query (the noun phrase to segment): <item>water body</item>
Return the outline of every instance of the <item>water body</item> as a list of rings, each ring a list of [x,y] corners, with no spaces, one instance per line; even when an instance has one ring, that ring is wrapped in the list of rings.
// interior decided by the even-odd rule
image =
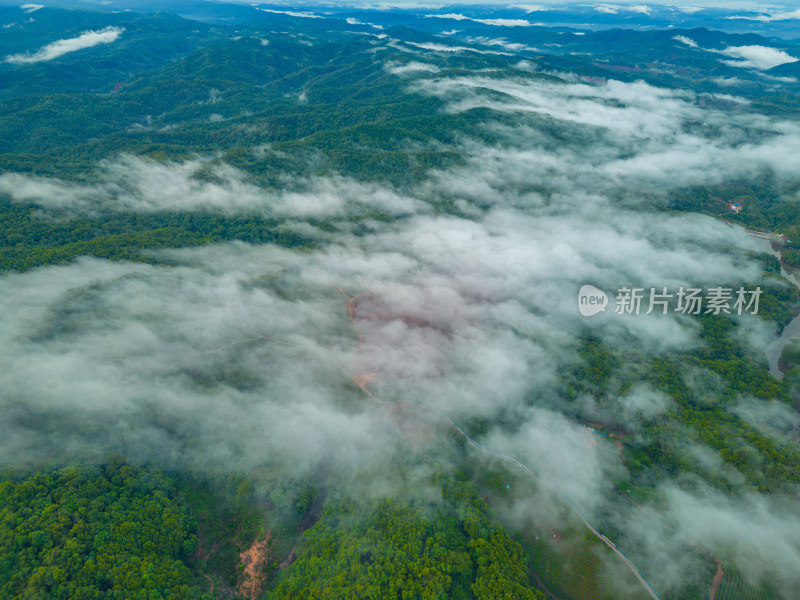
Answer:
[[[793,318],[783,330],[780,336],[766,347],[766,355],[768,362],[770,374],[777,379],[782,379],[784,375],[779,366],[779,362],[782,351],[791,341],[800,336],[800,316]],[[800,280],[796,274],[787,272],[782,268],[781,273],[785,278],[800,288]],[[765,251],[779,257],[778,253],[774,251],[770,242],[764,240]]]
[[[800,315],[791,321],[784,329],[780,337],[779,337],[766,348],[766,351],[770,374],[777,379],[783,379],[783,373],[779,367],[779,360],[782,352],[786,345],[794,339],[800,336]]]

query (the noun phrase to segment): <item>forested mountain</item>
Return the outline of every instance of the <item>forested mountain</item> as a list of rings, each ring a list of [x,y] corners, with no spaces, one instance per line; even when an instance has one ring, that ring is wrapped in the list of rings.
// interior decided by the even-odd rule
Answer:
[[[113,1],[110,5],[0,5],[0,458],[0,598],[333,598],[792,599],[800,595],[800,416],[800,289],[800,143],[797,20],[789,11],[687,10],[663,6],[466,6],[394,9],[178,2],[165,6]]]

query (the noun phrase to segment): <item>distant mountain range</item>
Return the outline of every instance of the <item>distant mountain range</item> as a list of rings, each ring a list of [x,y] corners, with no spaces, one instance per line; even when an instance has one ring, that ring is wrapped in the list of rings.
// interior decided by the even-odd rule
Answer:
[[[691,29],[701,27],[732,32],[756,32],[766,37],[789,39],[800,38],[800,17],[797,6],[788,3],[782,7],[776,3],[763,4],[763,9],[723,7],[717,2],[705,3],[628,3],[606,2],[584,3],[538,1],[503,4],[446,4],[436,7],[434,3],[395,2],[370,5],[354,2],[321,3],[317,2],[265,3],[177,0],[169,3],[169,9],[187,18],[219,24],[233,24],[249,21],[259,9],[327,18],[367,20],[382,26],[408,25],[420,30],[439,31],[446,29],[493,29],[509,25],[558,27],[595,30],[621,28],[645,30],[675,28]],[[127,10],[153,12],[165,9],[165,3],[151,0],[48,0],[44,6],[113,12]],[[39,6],[18,1],[2,0],[0,6]]]
[[[800,66],[800,41],[788,39],[797,20],[761,21],[734,19],[733,11],[709,10],[686,12],[674,8],[608,9],[579,5],[535,11],[516,8],[457,6],[434,10],[405,10],[375,11],[309,6],[303,8],[267,5],[249,6],[209,2],[180,2],[170,6],[170,12],[142,13],[117,9],[135,4],[116,2],[105,5],[89,5],[92,10],[34,5],[1,6],[0,69],[4,83],[0,95],[88,91],[108,93],[148,71],[183,59],[198,51],[217,52],[231,42],[255,40],[268,31],[286,33],[296,55],[298,35],[333,41],[363,37],[388,41],[395,40],[408,52],[473,52],[535,61],[539,70],[568,69],[592,78],[643,79],[652,83],[751,94],[797,89]],[[234,73],[254,72],[254,66],[228,61],[223,64]],[[761,33],[737,33],[745,24]],[[591,26],[581,21],[581,16],[592,17]],[[148,2],[134,3],[147,9]]]

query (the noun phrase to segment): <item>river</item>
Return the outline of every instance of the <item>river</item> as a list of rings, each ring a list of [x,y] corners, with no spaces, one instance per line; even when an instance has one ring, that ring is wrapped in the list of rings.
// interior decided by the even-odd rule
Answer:
[[[782,351],[792,340],[800,336],[800,315],[791,320],[783,330],[780,336],[768,345],[766,349],[766,357],[768,361],[770,374],[777,379],[782,379],[784,375],[779,366],[779,362]],[[800,287],[800,279],[798,279],[798,273],[788,273],[782,268],[781,273],[784,277],[795,285]],[[770,242],[764,240],[765,250],[779,258],[779,253],[774,251]]]
[[[784,329],[779,337],[769,345],[767,346],[766,351],[770,374],[777,379],[783,379],[783,373],[779,367],[779,360],[782,352],[787,344],[800,335],[800,316],[793,319]]]

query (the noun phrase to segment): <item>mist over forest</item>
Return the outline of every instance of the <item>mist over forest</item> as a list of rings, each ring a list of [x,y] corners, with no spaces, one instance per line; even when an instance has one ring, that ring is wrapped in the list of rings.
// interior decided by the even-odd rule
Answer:
[[[800,290],[800,143],[797,14],[729,9],[526,7],[372,8],[183,3],[170,7],[1,5],[0,49],[0,374],[0,597],[7,598],[608,598],[795,598],[800,590],[800,354],[796,340]],[[729,291],[726,310],[681,311],[678,290]],[[578,291],[586,284],[606,293],[609,305],[593,317],[582,314]],[[643,291],[641,310],[614,310],[625,288]],[[736,310],[737,294],[760,294],[757,310]],[[664,306],[648,302],[656,293],[669,296]]]

